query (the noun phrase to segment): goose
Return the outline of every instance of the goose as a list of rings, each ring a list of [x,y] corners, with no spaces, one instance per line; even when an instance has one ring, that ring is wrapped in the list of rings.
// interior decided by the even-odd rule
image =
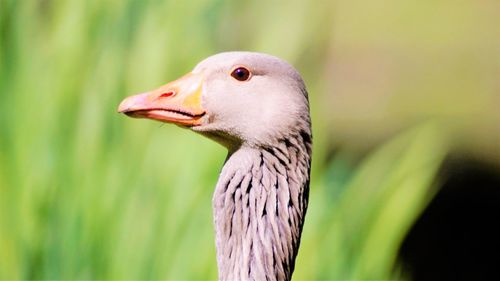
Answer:
[[[224,52],[209,57],[199,63],[190,73],[152,91],[124,98],[117,111],[133,118],[145,118],[173,124],[186,128],[220,143],[229,151],[219,177],[212,199],[219,280],[290,280],[293,273],[308,203],[312,145],[312,136],[308,97],[305,85],[298,71],[284,60],[267,54],[251,52]]]

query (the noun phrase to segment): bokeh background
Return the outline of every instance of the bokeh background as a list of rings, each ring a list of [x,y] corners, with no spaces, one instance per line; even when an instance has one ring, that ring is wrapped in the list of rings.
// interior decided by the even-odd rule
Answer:
[[[186,73],[203,58],[222,51],[247,50],[269,53],[286,59],[301,72],[309,89],[313,123],[314,148],[310,206],[294,276],[295,280],[425,279],[426,273],[446,279],[451,271],[480,277],[499,261],[485,258],[488,250],[499,252],[498,236],[490,234],[499,217],[500,115],[500,2],[493,0],[400,1],[396,0],[277,1],[55,0],[0,0],[0,279],[64,279],[68,280],[111,279],[213,280],[217,278],[211,208],[211,194],[227,152],[222,147],[187,130],[150,121],[129,119],[116,113],[117,104],[126,96],[152,89]],[[450,196],[440,201],[445,186]],[[436,208],[449,211],[435,213],[428,211]],[[461,263],[452,262],[461,253]],[[473,197],[481,190],[482,197]]]

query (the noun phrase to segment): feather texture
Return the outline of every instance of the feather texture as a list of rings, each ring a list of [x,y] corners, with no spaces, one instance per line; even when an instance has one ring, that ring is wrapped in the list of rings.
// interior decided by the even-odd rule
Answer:
[[[291,280],[308,202],[311,143],[310,131],[297,134],[276,142],[274,146],[258,148],[243,147],[228,157],[223,169],[213,197],[214,219],[216,231],[217,254],[219,269],[219,279],[224,280]]]

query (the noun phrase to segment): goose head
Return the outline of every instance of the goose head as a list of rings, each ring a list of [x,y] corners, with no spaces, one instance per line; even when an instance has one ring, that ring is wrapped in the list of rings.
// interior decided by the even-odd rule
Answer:
[[[311,144],[312,146],[308,99],[304,83],[296,70],[283,60],[266,54],[246,52],[228,52],[212,56],[202,61],[188,74],[155,90],[126,98],[120,105],[118,111],[132,117],[145,118],[179,125],[208,137],[227,147],[229,152],[214,192],[213,201],[219,280],[290,280],[293,271],[308,201]],[[233,223],[247,219],[247,223],[241,223],[233,227]],[[263,229],[267,229],[263,238]]]
[[[224,145],[231,151],[243,145],[254,147],[270,145],[274,142],[292,133],[310,129],[308,98],[304,83],[298,72],[288,63],[276,57],[267,54],[248,52],[227,52],[211,56],[201,62],[189,73],[152,91],[126,98],[119,106],[118,111],[131,117],[146,118],[168,123],[172,123],[189,129],[206,136]]]

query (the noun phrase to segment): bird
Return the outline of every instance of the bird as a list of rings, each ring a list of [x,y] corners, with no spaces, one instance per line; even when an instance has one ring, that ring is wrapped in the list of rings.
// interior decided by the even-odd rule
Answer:
[[[177,125],[212,139],[227,148],[228,153],[217,182],[212,200],[218,273],[218,280],[291,280],[298,252],[308,204],[312,147],[312,134],[308,95],[305,84],[300,74],[292,65],[277,57],[268,54],[253,52],[232,51],[213,55],[198,63],[191,72],[152,91],[125,98],[118,107],[119,112],[135,118],[145,118]]]

